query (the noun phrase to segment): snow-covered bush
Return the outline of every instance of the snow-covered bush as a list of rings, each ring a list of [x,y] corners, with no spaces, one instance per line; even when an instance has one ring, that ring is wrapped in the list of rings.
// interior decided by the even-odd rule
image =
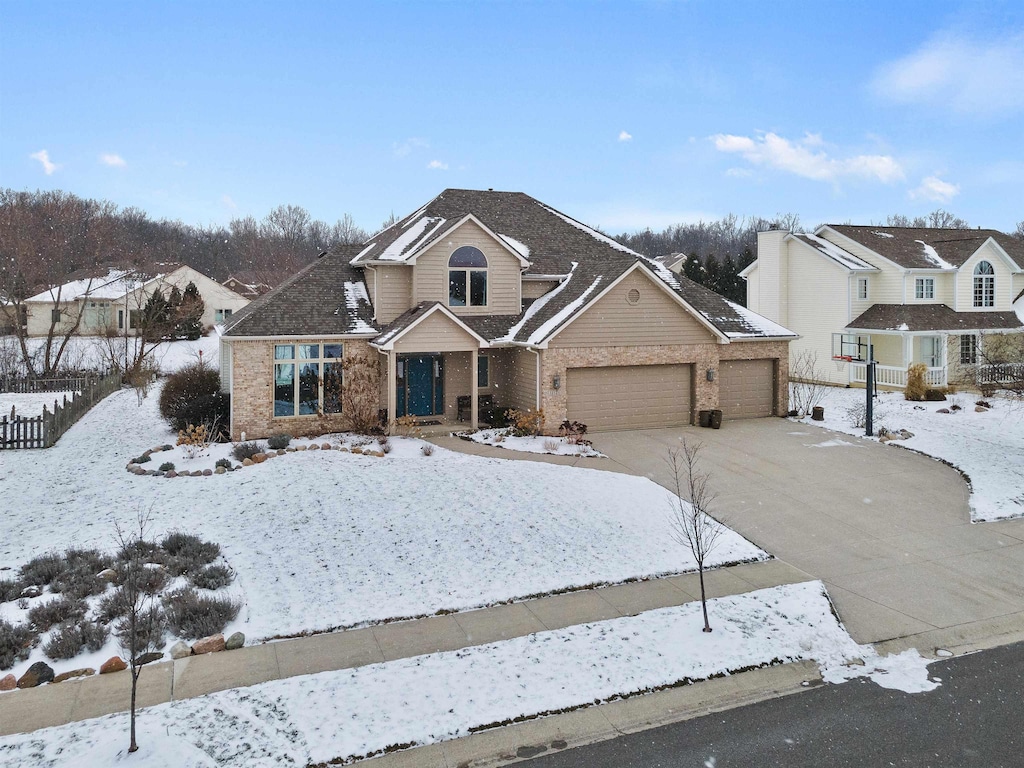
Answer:
[[[16,625],[0,618],[0,670],[8,669],[18,662],[28,658],[31,648],[36,638],[36,634],[27,625]]]
[[[64,556],[56,551],[35,557],[22,566],[19,572],[20,579],[25,585],[48,586],[61,572],[65,566]]]
[[[278,433],[270,436],[267,440],[267,445],[270,449],[277,450],[281,450],[287,448],[292,439],[291,435],[284,433]]]
[[[189,573],[196,573],[203,567],[213,562],[220,555],[220,546],[211,542],[206,542],[194,535],[180,532],[172,532],[162,540],[161,546],[168,556],[167,568],[170,573],[177,576]]]
[[[89,651],[94,652],[100,650],[106,642],[109,632],[107,627],[87,620],[78,623],[70,622],[61,625],[44,645],[43,650],[48,657],[54,660],[72,659],[79,654],[84,646]]]
[[[187,587],[164,595],[163,602],[169,627],[177,636],[187,639],[196,639],[222,632],[229,622],[237,616],[241,606],[231,598],[201,595],[193,587]]]
[[[222,565],[215,564],[213,565],[208,565],[192,575],[191,580],[192,584],[200,589],[213,590],[228,586],[232,583],[234,576],[230,568]]]
[[[265,447],[262,443],[255,441],[249,441],[235,444],[232,450],[232,454],[238,461],[243,461],[247,458],[251,459],[256,454],[265,452]]]
[[[34,606],[28,613],[28,620],[34,627],[41,631],[46,631],[55,625],[74,620],[80,620],[86,613],[88,606],[83,600],[73,599],[65,597],[59,597]]]

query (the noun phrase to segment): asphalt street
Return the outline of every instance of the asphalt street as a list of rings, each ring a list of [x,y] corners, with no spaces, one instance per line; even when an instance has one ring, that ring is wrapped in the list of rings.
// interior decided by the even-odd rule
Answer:
[[[1024,763],[1024,643],[936,662],[929,666],[929,677],[943,681],[932,693],[911,694],[883,689],[869,680],[856,680],[840,685],[815,687],[805,692],[569,750],[546,753],[526,763],[532,768],[586,768],[675,767],[717,768],[777,766],[900,766],[1018,768]]]

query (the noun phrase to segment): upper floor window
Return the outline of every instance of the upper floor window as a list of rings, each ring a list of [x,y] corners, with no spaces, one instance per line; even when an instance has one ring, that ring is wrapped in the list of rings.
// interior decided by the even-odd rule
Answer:
[[[480,250],[472,246],[462,246],[454,251],[449,260],[449,307],[487,306],[487,259]]]
[[[973,285],[973,307],[993,307],[995,303],[995,278],[993,266],[987,261],[980,261],[974,270]]]
[[[915,279],[915,295],[916,299],[934,299],[934,278],[928,277],[919,277]]]
[[[224,322],[232,317],[233,310],[229,308],[225,309],[215,309],[215,323],[219,324]]]
[[[857,279],[857,298],[860,300],[868,300],[868,278],[862,277]]]

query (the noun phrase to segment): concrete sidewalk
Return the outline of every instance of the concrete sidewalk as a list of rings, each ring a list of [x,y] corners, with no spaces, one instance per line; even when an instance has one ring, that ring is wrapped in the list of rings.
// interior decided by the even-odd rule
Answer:
[[[449,651],[574,625],[638,614],[645,611],[699,600],[698,574],[683,575],[568,593],[458,613],[254,645],[237,650],[148,665],[139,678],[138,701],[141,708],[288,677],[349,668],[441,651]],[[0,694],[0,737],[128,710],[131,677],[124,672],[85,678]],[[704,575],[709,598],[809,580],[809,575],[777,560],[713,570]]]

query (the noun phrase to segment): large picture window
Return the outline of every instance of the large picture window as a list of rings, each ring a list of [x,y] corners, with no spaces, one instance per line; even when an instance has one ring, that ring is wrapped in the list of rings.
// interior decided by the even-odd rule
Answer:
[[[274,417],[286,417],[341,412],[341,401],[343,344],[279,344],[274,346]]]
[[[973,287],[973,307],[994,307],[995,289],[995,278],[994,269],[989,261],[980,261],[974,270]]]
[[[449,298],[448,305],[454,307],[477,306],[487,306],[487,259],[480,250],[472,246],[462,246],[454,251],[449,260]]]

